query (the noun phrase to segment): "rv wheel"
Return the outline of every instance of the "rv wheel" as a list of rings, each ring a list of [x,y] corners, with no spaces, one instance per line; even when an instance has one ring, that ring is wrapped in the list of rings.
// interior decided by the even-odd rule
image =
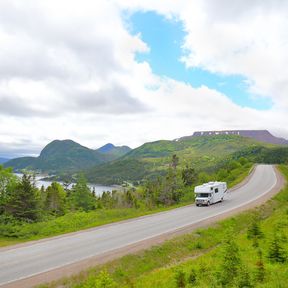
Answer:
[[[207,206],[210,206],[210,201],[208,201],[207,204]]]

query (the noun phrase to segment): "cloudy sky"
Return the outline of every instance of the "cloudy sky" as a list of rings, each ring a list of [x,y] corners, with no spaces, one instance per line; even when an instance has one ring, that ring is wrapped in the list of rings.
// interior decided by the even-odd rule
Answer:
[[[96,0],[0,0],[0,156],[37,155],[45,144],[55,139],[72,139],[93,149],[108,142],[136,147],[145,142],[161,139],[172,139],[191,134],[197,130],[244,129],[268,129],[277,136],[288,137],[288,1],[283,0],[194,0]]]

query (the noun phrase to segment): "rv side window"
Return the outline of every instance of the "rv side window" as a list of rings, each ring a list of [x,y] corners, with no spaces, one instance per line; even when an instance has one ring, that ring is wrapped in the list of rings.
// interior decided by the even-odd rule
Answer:
[[[213,191],[213,187],[211,187],[210,190]]]
[[[215,188],[215,193],[218,193],[218,188]]]

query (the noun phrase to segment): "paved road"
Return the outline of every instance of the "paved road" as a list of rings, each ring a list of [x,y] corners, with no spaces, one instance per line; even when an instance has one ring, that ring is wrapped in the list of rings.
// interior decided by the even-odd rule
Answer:
[[[94,256],[147,239],[196,223],[200,221],[226,212],[245,205],[269,192],[277,183],[277,178],[272,166],[266,165],[260,165],[256,167],[254,175],[245,185],[234,191],[229,193],[225,201],[208,207],[187,206],[169,211],[148,216],[138,218],[120,223],[111,224],[80,233],[65,236],[34,243],[6,250],[0,250],[0,285],[6,284],[21,279],[73,263]]]

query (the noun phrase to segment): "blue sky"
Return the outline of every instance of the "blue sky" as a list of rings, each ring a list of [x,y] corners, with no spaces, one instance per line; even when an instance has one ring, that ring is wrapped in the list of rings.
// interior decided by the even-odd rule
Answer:
[[[189,83],[194,87],[199,87],[203,85],[221,92],[227,96],[235,103],[241,106],[254,108],[258,110],[263,110],[271,108],[272,104],[269,99],[250,94],[246,83],[246,79],[240,75],[223,75],[211,73],[200,68],[186,68],[184,64],[180,60],[184,52],[181,48],[185,34],[185,32],[181,22],[174,19],[169,20],[162,16],[154,12],[136,12],[130,18],[130,28],[134,34],[141,33],[141,39],[149,46],[150,50],[148,53],[137,54],[137,61],[147,61],[155,74],[169,77],[176,80]]]

